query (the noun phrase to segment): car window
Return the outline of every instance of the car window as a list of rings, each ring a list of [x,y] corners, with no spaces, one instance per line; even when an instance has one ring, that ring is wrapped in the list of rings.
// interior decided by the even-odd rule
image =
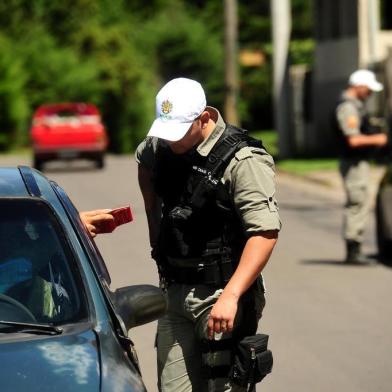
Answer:
[[[10,321],[60,324],[84,320],[87,315],[85,298],[82,281],[73,255],[63,232],[52,210],[43,200],[30,199],[16,199],[0,200],[0,319]]]
[[[61,125],[66,124],[72,124],[77,125],[81,123],[92,124],[96,124],[100,122],[100,115],[87,113],[79,112],[75,109],[76,110],[66,110],[58,111],[54,113],[47,114],[44,116],[34,120],[35,125],[45,124],[51,126]]]

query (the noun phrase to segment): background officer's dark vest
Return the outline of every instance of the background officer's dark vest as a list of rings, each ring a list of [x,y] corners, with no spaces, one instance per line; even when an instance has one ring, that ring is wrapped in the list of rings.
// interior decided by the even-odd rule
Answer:
[[[228,125],[223,133],[207,157],[203,157],[194,149],[184,154],[174,154],[168,146],[159,144],[157,149],[154,170],[154,183],[155,191],[161,198],[163,202],[162,220],[159,240],[158,253],[167,257],[182,259],[191,259],[230,258],[235,264],[239,260],[245,241],[242,224],[234,209],[233,203],[227,190],[220,180],[228,164],[238,150],[246,146],[263,147],[261,142],[248,136],[244,131],[235,127]]]

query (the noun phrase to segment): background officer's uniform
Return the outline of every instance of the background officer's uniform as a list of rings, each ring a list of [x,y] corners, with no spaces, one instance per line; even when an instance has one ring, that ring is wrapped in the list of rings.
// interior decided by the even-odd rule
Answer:
[[[207,381],[201,374],[202,361],[213,366],[226,365],[230,363],[230,351],[223,351],[212,354],[202,353],[200,341],[207,338],[207,319],[210,310],[223,290],[202,284],[193,285],[173,283],[168,288],[168,312],[158,323],[157,341],[158,359],[158,374],[161,391],[198,391],[207,390],[206,382],[215,383],[213,391],[237,391],[244,390],[237,386],[230,387],[227,378],[218,378],[214,381]],[[273,159],[263,148],[251,147],[242,147],[235,155],[225,170],[221,180],[228,191],[236,212],[240,218],[243,231],[247,237],[266,231],[280,230],[281,225],[275,196],[274,167]],[[137,162],[146,169],[153,170],[156,150],[159,143],[165,142],[154,138],[147,138],[139,146],[135,154]],[[209,107],[205,109],[214,112],[217,118],[215,130],[197,148],[197,153],[204,157],[208,155],[225,129],[225,124],[217,109]],[[259,320],[264,306],[264,284],[261,276],[253,287],[254,307],[252,312]],[[244,321],[240,300],[234,330]],[[173,266],[186,267],[180,259],[169,260]],[[215,339],[230,338],[230,334],[224,333],[219,336],[215,335]],[[199,260],[195,260],[191,267],[196,267]]]
[[[345,240],[362,243],[364,235],[364,231],[370,206],[369,167],[369,151],[365,149],[350,149],[344,140],[342,142],[342,154],[340,160],[340,172],[344,181],[344,185],[347,197],[344,213],[344,220],[343,235]],[[367,113],[365,105],[361,100],[350,97],[343,93],[340,104],[337,106],[336,115],[339,129],[343,137],[358,135],[366,132],[365,128],[367,125]]]

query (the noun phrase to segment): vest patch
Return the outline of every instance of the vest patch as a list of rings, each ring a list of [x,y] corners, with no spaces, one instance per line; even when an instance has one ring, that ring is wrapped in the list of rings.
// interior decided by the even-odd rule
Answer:
[[[346,124],[347,128],[351,129],[355,129],[359,128],[359,120],[357,116],[350,115],[346,120]]]

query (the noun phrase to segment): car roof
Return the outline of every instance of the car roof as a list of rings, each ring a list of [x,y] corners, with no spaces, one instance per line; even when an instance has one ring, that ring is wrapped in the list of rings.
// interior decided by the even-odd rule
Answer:
[[[7,168],[2,167],[0,170],[0,197],[19,197],[28,196],[29,194],[20,172],[18,168],[12,167],[5,167]]]
[[[40,172],[27,166],[19,166],[15,167],[0,167],[0,199],[6,197],[6,198],[21,197],[38,197],[46,200],[56,209],[58,209],[59,205],[58,199],[50,183],[51,181]]]
[[[28,166],[18,166],[16,167],[0,167],[0,200],[3,198],[17,198],[21,197],[26,198],[38,198],[46,201],[56,212],[60,216],[64,216],[66,213],[62,204],[57,194],[57,189],[58,185],[39,171]]]

